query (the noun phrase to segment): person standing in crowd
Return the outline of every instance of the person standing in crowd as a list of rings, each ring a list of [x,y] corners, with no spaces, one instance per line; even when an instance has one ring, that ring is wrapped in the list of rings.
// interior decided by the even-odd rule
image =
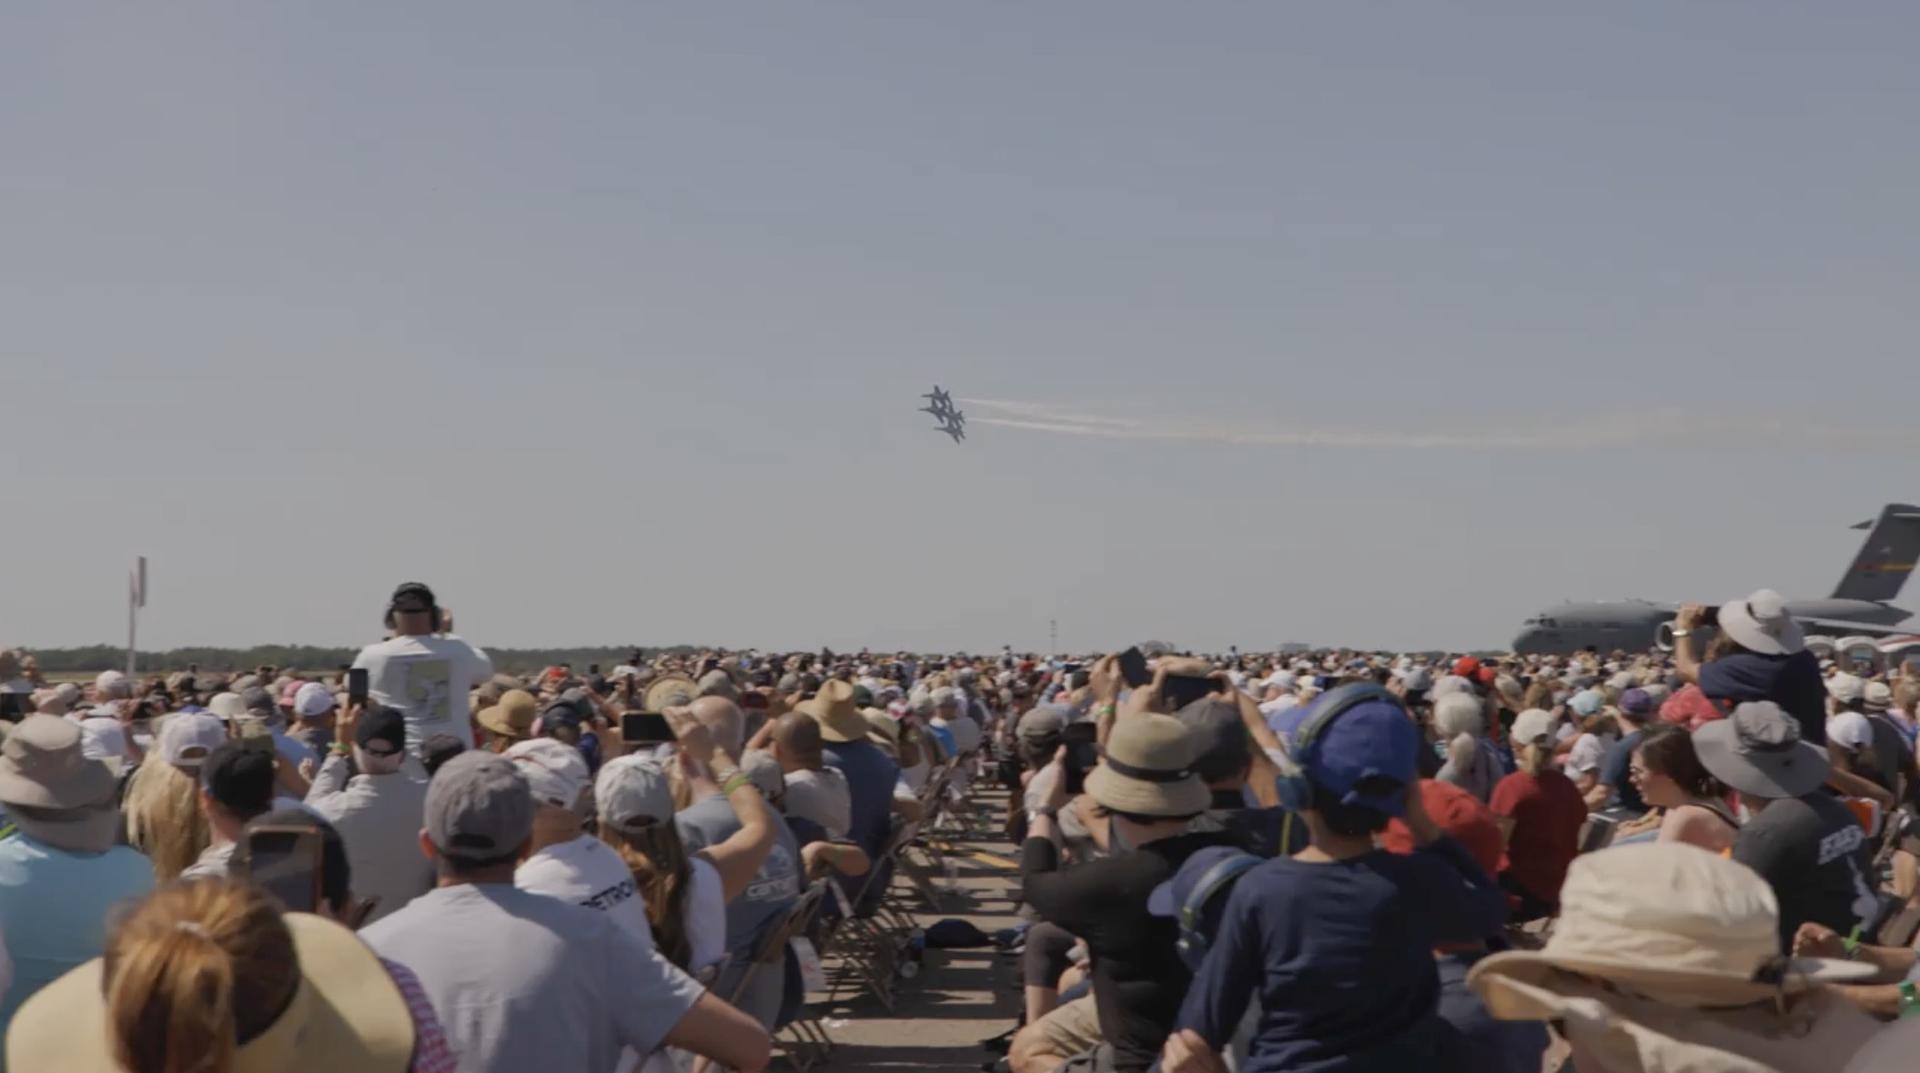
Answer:
[[[1779,919],[1771,891],[1751,869],[1691,845],[1670,842],[1630,845],[1588,854],[1576,861],[1564,886],[1562,916],[1541,950],[1497,953],[1478,962],[1467,981],[1500,1020],[1550,1023],[1571,1046],[1572,1064],[1582,1073],[1734,1073],[1834,1073],[1875,1036],[1881,1027],[1827,985],[1872,974],[1871,966],[1781,956]]]
[[[200,803],[210,831],[209,846],[182,875],[185,879],[225,877],[247,823],[274,808],[275,757],[267,743],[233,739],[218,746],[201,765]]]
[[[406,768],[404,717],[397,711],[376,703],[369,709],[350,707],[335,722],[328,758],[316,774],[306,800],[307,807],[337,828],[346,845],[354,874],[360,877],[361,893],[376,899],[368,922],[381,919],[432,888],[432,870],[419,856],[416,831],[427,793],[427,782]],[[357,773],[348,777],[349,757]]]
[[[694,755],[705,747],[684,745],[675,759],[688,786],[720,780],[724,798],[739,820],[739,830],[722,842],[689,854],[675,824],[670,779],[658,759],[638,756],[619,757],[604,766],[594,784],[602,839],[619,855],[640,892],[658,949],[673,963],[696,974],[720,965],[727,952],[727,907],[746,892],[777,842],[773,811],[753,784],[723,754],[713,753],[713,768],[703,768]]]
[[[128,843],[151,859],[156,881],[164,884],[180,877],[210,845],[211,833],[206,814],[200,804],[201,770],[207,758],[228,739],[226,728],[211,715],[181,712],[167,716],[161,723],[155,748],[128,779],[123,805]]]
[[[323,683],[310,681],[295,685],[291,709],[296,723],[292,736],[315,755],[325,752],[335,737],[337,700],[332,689]]]
[[[1799,722],[1772,701],[1749,701],[1738,706],[1727,719],[1712,722],[1693,732],[1693,744],[1701,764],[1717,781],[1735,790],[1753,818],[1736,833],[1731,849],[1732,859],[1752,868],[1772,887],[1778,906],[1780,948],[1784,953],[1801,924],[1813,921],[1846,935],[1867,922],[1877,910],[1867,838],[1851,811],[1823,790],[1829,774],[1829,761],[1823,750],[1799,738]]]
[[[283,914],[259,887],[222,880],[204,880],[168,886],[146,898],[116,926],[102,956],[52,983],[24,1006],[5,1043],[11,1068],[89,1073],[242,1073],[251,1069],[280,1073],[454,1073],[430,1007],[414,1005],[379,960],[346,928],[310,913]]]
[[[612,1070],[623,1046],[647,1055],[665,1042],[747,1073],[757,1073],[767,1062],[771,1042],[761,1026],[711,995],[606,914],[513,887],[515,863],[530,850],[535,806],[527,781],[513,762],[494,754],[470,750],[448,761],[430,783],[420,844],[437,868],[437,888],[360,933],[374,951],[413,970],[437,1010],[454,1011],[444,1023],[462,1073],[524,1073],[528,1070]]]
[[[1469,687],[1462,684],[1436,697],[1433,709],[1433,724],[1438,742],[1444,750],[1445,760],[1436,777],[1441,781],[1460,786],[1483,802],[1488,800],[1494,788],[1505,775],[1506,765],[1498,751],[1487,738],[1485,705]]]
[[[1619,738],[1606,753],[1596,785],[1584,797],[1590,810],[1603,811],[1618,818],[1637,819],[1647,812],[1647,804],[1630,777],[1632,758],[1654,716],[1654,706],[1650,696],[1644,690],[1634,689],[1622,694],[1618,708]]]
[[[1230,842],[1257,856],[1270,858],[1303,850],[1309,841],[1306,826],[1283,807],[1263,807],[1250,798],[1249,779],[1255,765],[1253,743],[1242,702],[1217,695],[1193,701],[1174,714],[1187,728],[1195,749],[1194,771],[1209,787],[1209,809],[1194,821],[1193,830],[1223,832]],[[1234,698],[1244,697],[1236,689]],[[1243,704],[1252,707],[1250,697]]]
[[[1311,846],[1295,856],[1274,859],[1248,872],[1236,883],[1211,946],[1179,1013],[1177,1033],[1167,1041],[1164,1069],[1176,1073],[1213,1067],[1257,995],[1259,1012],[1246,1068],[1252,1072],[1374,1070],[1466,1071],[1459,1039],[1437,1012],[1439,981],[1432,950],[1448,942],[1478,942],[1499,931],[1507,915],[1505,894],[1468,852],[1434,825],[1415,786],[1420,735],[1395,697],[1364,684],[1335,690],[1288,714],[1284,737],[1292,766],[1286,792],[1311,830]],[[1376,848],[1374,839],[1396,815],[1403,818],[1416,850],[1404,857]]]
[[[533,736],[532,729],[538,717],[538,702],[532,693],[519,689],[508,689],[503,692],[496,703],[479,711],[475,718],[483,738],[482,747],[492,752],[503,753],[517,743],[528,740]]]
[[[155,884],[151,864],[131,848],[114,845],[119,818],[114,806],[115,778],[104,763],[83,757],[79,726],[61,717],[34,714],[15,724],[0,746],[0,803],[5,809],[4,826],[0,826],[0,930],[13,964],[13,982],[0,999],[0,1030],[4,1030],[23,1001],[50,982],[101,952],[106,938],[106,916],[116,902],[144,894]],[[60,1068],[48,1065],[14,1067],[16,1073]]]
[[[439,606],[433,591],[424,584],[409,582],[395,589],[384,620],[391,635],[388,640],[362,648],[351,666],[368,671],[370,698],[404,713],[409,751],[417,752],[421,742],[435,733],[451,733],[464,738],[471,734],[468,704],[469,692],[492,675],[492,664],[485,653],[452,633],[451,615]]]
[[[1085,777],[1085,791],[1109,820],[1111,856],[1062,869],[1059,816],[1070,800],[1058,760],[1038,775],[1040,805],[1029,817],[1029,833],[1022,849],[1022,892],[1040,919],[1086,941],[1091,963],[1092,997],[1065,1003],[1015,1035],[1009,1057],[1014,1073],[1048,1073],[1064,1061],[1092,1050],[1094,1068],[1139,1073],[1151,1066],[1168,1034],[1191,975],[1176,949],[1177,932],[1172,922],[1149,913],[1147,897],[1197,850],[1226,842],[1222,833],[1190,833],[1187,826],[1207,808],[1211,794],[1194,770],[1194,744],[1185,725],[1173,717],[1148,711],[1130,711],[1119,716],[1109,736],[1105,758]]]
[[[1579,853],[1580,832],[1588,817],[1585,801],[1569,779],[1553,766],[1553,730],[1556,722],[1549,711],[1531,709],[1517,714],[1510,735],[1520,769],[1505,777],[1494,790],[1489,805],[1507,842],[1509,866],[1498,875],[1502,886],[1519,900],[1513,920],[1524,922],[1552,914],[1557,906],[1559,890],[1571,861]]]
[[[1750,701],[1772,701],[1800,725],[1800,741],[1819,746],[1825,742],[1826,695],[1817,659],[1806,648],[1803,634],[1778,593],[1764,589],[1721,606],[1716,617],[1718,635],[1704,660],[1697,658],[1693,634],[1701,629],[1707,617],[1704,606],[1689,604],[1679,609],[1674,622],[1674,674],[1684,682],[1698,684],[1705,696],[1727,707]]]
[[[1659,811],[1648,815],[1658,828],[1657,840],[1685,842],[1715,852],[1729,850],[1739,829],[1738,820],[1726,803],[1727,791],[1699,761],[1691,734],[1679,725],[1662,723],[1648,727],[1633,757],[1630,779],[1648,805]]]

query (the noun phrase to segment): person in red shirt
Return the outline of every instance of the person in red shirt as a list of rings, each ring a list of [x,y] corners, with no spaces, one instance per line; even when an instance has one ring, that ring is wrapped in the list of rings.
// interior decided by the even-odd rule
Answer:
[[[1497,783],[1488,804],[1507,837],[1507,869],[1498,877],[1502,885],[1519,900],[1512,919],[1523,922],[1549,915],[1557,910],[1560,889],[1572,860],[1578,854],[1580,832],[1588,814],[1584,798],[1573,782],[1552,765],[1555,718],[1545,710],[1531,709],[1517,715],[1510,734],[1519,769]]]

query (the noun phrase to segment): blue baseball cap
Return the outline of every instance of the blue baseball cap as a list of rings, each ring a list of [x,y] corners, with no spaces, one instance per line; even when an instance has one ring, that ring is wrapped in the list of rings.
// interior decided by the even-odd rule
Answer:
[[[1343,804],[1367,807],[1394,817],[1404,813],[1405,791],[1418,781],[1417,756],[1422,745],[1420,732],[1403,707],[1389,697],[1364,700],[1348,708],[1303,749],[1291,754],[1316,785],[1337,796]],[[1288,744],[1332,694],[1326,694],[1311,703],[1282,713],[1278,730]],[[1371,779],[1386,779],[1398,784],[1390,790],[1361,791],[1358,784]]]

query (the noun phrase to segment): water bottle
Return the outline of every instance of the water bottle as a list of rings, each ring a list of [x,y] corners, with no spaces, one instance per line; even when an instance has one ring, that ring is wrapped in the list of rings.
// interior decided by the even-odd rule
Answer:
[[[924,960],[925,948],[925,933],[923,929],[916,927],[909,934],[908,940],[897,967],[898,975],[904,979],[911,979],[917,976]]]

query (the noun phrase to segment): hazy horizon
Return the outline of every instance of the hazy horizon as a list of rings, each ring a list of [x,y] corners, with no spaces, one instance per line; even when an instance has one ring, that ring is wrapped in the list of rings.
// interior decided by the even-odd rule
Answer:
[[[1204,650],[1310,642],[1386,648],[1498,648],[1530,613],[1567,599],[1723,600],[1766,585],[1800,599],[1829,593],[1882,504],[1920,497],[1911,296],[1920,292],[1920,149],[1908,135],[1920,92],[1912,5],[1290,6],[758,4],[563,10],[484,2],[394,8],[15,5],[0,13],[0,221],[0,387],[10,445],[0,462],[14,517],[0,581],[0,645],[122,644],[126,569],[138,553],[153,560],[142,647],[375,641],[386,596],[403,579],[431,583],[475,644],[514,647],[689,639],[765,648],[1045,649],[1051,618],[1066,649],[1113,649],[1152,636]],[[969,439],[955,446],[915,409],[936,382],[968,410]]]

